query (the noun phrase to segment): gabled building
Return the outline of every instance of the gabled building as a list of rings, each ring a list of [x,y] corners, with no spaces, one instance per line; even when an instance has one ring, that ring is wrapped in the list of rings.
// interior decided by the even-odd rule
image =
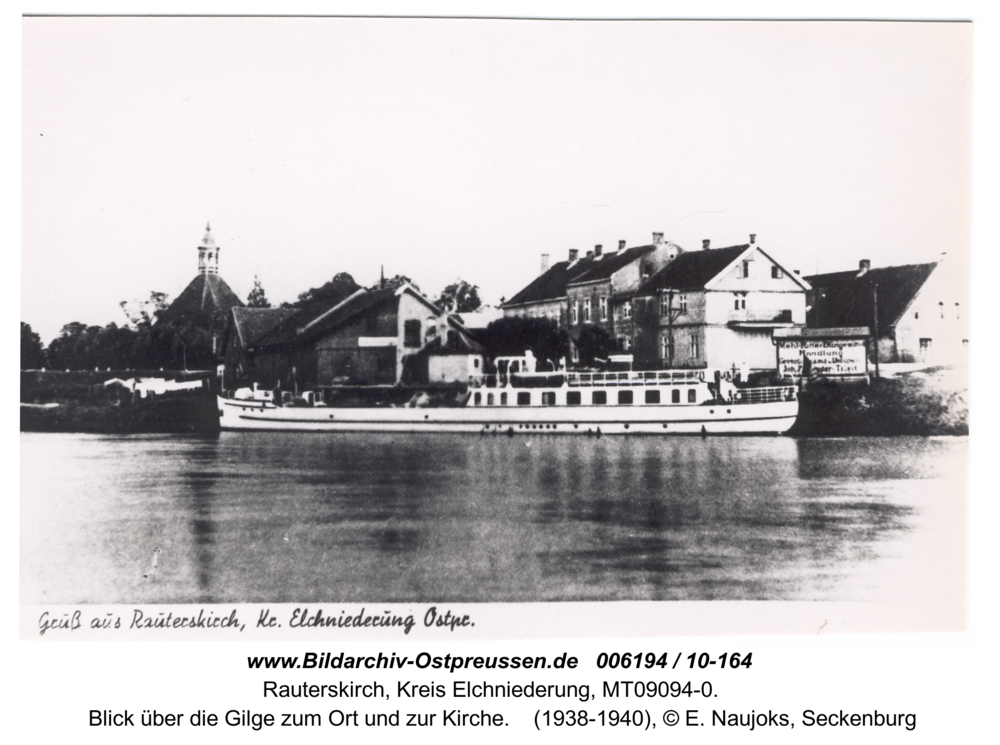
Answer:
[[[703,250],[682,253],[641,285],[634,299],[633,342],[637,364],[667,368],[740,368],[754,370],[775,370],[776,354],[771,335],[776,328],[804,327],[806,319],[806,294],[810,287],[806,281],[777,262],[756,243],[753,233],[748,244],[712,249],[708,240],[703,242]]]
[[[812,288],[809,297],[808,327],[817,329],[850,326],[864,326],[878,333],[879,360],[887,362],[938,362],[946,364],[965,361],[968,349],[969,330],[968,315],[968,277],[947,261],[877,268],[871,268],[869,260],[861,260],[857,270],[816,275],[806,278]]]
[[[566,283],[568,328],[570,340],[570,354],[573,362],[580,362],[579,346],[582,335],[597,329],[624,351],[630,351],[632,336],[632,298],[642,283],[684,251],[676,244],[663,241],[663,233],[654,233],[652,244],[627,249],[624,241],[620,241],[617,252],[603,254],[600,244],[587,253],[585,266]]]
[[[417,353],[436,343],[442,345],[442,353],[454,358],[463,348],[469,355],[467,363],[477,369],[482,367],[481,348],[462,324],[434,304],[408,283],[400,287],[370,290],[360,289],[346,298],[307,318],[297,314],[279,323],[254,341],[248,381],[270,388],[280,381],[285,390],[314,388],[341,385],[393,385],[403,382],[420,382],[420,370],[427,370],[427,362],[418,362]],[[460,365],[432,366],[433,370],[454,370]]]
[[[224,331],[222,345],[224,361],[224,388],[237,388],[248,382],[253,382],[252,375],[255,370],[255,357],[260,339],[299,312],[297,308],[261,308],[235,307],[230,310],[229,320]]]
[[[591,267],[592,260],[580,259],[579,250],[574,248],[568,250],[568,260],[548,265],[548,254],[543,254],[541,274],[516,294],[502,304],[503,317],[530,318],[542,318],[554,321],[561,330],[567,328],[567,283]]]

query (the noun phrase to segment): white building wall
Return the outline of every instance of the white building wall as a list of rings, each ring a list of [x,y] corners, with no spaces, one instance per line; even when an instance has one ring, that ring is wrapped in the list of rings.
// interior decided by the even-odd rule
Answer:
[[[961,364],[967,361],[969,332],[968,276],[954,263],[942,262],[934,271],[896,325],[896,350],[901,361],[933,362],[943,364]]]

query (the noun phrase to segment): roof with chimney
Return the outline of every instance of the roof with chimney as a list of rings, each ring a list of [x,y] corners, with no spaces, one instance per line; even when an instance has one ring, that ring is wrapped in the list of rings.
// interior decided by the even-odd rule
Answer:
[[[874,303],[873,290],[877,284],[878,320],[880,335],[896,324],[909,307],[936,267],[938,263],[927,263],[860,270],[814,275],[805,278],[815,290],[807,317],[807,325],[813,327],[868,326],[872,324]]]
[[[723,248],[688,252],[680,254],[672,261],[650,277],[639,289],[639,294],[651,294],[663,289],[690,290],[702,288],[739,258],[753,244],[744,244]]]
[[[515,305],[561,299],[566,297],[566,288],[568,283],[581,275],[592,267],[594,260],[585,258],[574,262],[564,261],[556,263],[503,304],[504,308]]]
[[[583,283],[608,279],[616,272],[633,262],[638,260],[657,249],[655,245],[649,245],[634,247],[610,253],[604,254],[599,258],[587,259],[588,263],[583,271],[573,276],[566,284]]]

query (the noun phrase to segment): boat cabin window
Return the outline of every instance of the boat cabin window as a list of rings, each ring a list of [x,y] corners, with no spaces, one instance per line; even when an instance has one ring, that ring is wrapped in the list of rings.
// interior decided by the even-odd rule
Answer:
[[[566,405],[581,405],[581,391],[568,391],[566,395]]]
[[[645,403],[650,404],[660,404],[660,390],[645,390]]]
[[[476,406],[481,405],[482,398],[482,394],[480,392],[476,392],[474,395],[474,403]]]
[[[556,395],[554,391],[543,391],[541,397],[543,407],[544,406],[551,406],[555,405],[555,401]]]
[[[618,393],[618,404],[633,404],[633,390],[619,390]]]
[[[531,396],[530,392],[526,391],[522,391],[517,393],[517,405],[522,406],[530,405],[531,401]]]
[[[507,404],[507,393],[503,391],[500,395],[500,405],[502,406],[506,406]]]
[[[696,403],[696,397],[697,393],[695,388],[691,387],[693,388],[689,388],[687,397],[688,403]]]
[[[493,406],[494,404],[494,394],[492,393],[488,393],[487,396],[487,405],[489,406]]]
[[[680,403],[680,389],[673,389],[671,392],[671,403]]]
[[[607,403],[607,391],[592,391],[592,405],[603,405]]]

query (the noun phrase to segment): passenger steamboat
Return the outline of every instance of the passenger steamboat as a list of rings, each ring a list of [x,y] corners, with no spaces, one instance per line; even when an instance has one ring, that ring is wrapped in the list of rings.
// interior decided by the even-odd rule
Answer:
[[[342,407],[325,402],[323,391],[311,391],[282,405],[269,390],[245,389],[217,399],[222,430],[242,430],[342,432],[359,431],[392,432],[452,432],[494,434],[537,434],[778,435],[789,431],[798,415],[798,398],[795,386],[737,387],[720,371],[688,370],[585,372],[535,370],[534,358],[528,352],[525,356],[496,358],[497,374],[470,376],[465,398],[455,406],[427,406],[428,397],[417,398],[402,406]]]

